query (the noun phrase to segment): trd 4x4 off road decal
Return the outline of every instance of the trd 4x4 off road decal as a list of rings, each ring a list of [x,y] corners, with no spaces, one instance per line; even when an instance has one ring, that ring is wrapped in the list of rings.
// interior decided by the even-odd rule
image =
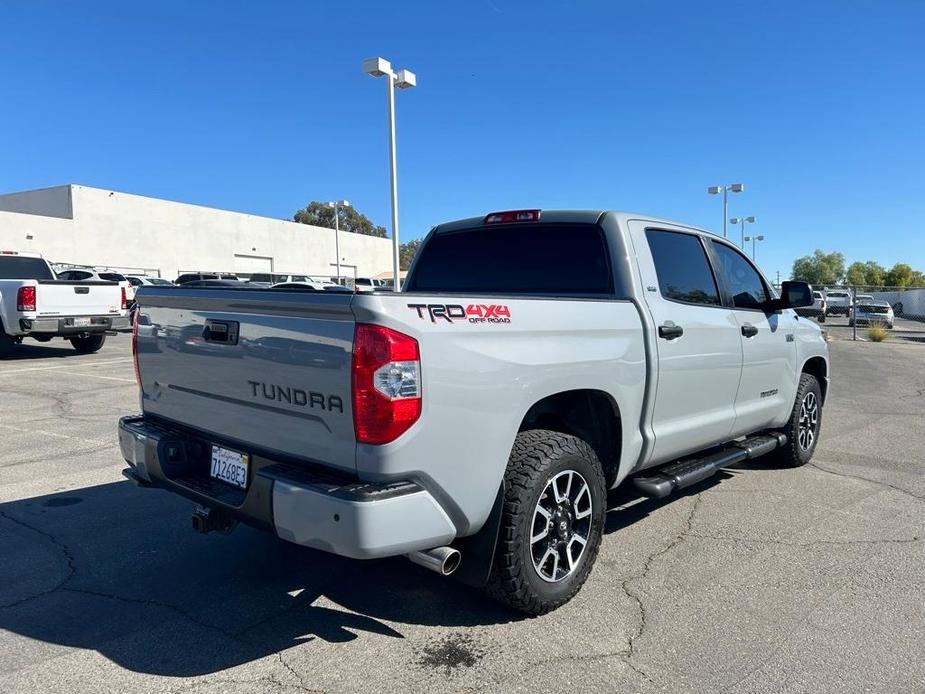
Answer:
[[[511,323],[510,310],[507,305],[496,305],[470,304],[465,307],[461,305],[431,304],[407,304],[410,309],[416,310],[419,318],[429,317],[434,324],[439,319],[452,323],[462,320],[471,323]]]

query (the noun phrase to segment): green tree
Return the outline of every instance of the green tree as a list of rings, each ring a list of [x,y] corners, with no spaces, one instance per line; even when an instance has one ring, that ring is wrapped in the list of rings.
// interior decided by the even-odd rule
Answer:
[[[855,261],[848,267],[846,275],[846,282],[850,285],[867,285],[867,266],[865,262]]]
[[[400,269],[403,271],[408,270],[415,256],[420,248],[422,243],[422,239],[416,239],[400,244],[399,257]]]
[[[915,270],[917,271],[913,271],[911,280],[910,287],[921,288],[925,287],[925,273]]]
[[[865,264],[866,284],[870,286],[884,286],[886,274],[886,269],[881,265],[875,261],[867,261]]]
[[[885,281],[886,285],[890,286],[907,287],[912,286],[915,276],[915,272],[909,264],[901,263],[896,263],[886,274]]]
[[[368,217],[351,207],[342,207],[338,206],[338,223],[341,231],[368,235],[376,237],[386,237],[386,231],[385,227],[374,224]],[[330,228],[334,228],[334,209],[322,202],[312,201],[304,208],[296,212],[293,216],[294,222]]]
[[[805,281],[815,286],[822,286],[842,283],[846,273],[844,255],[839,252],[826,253],[818,248],[812,256],[800,257],[794,261],[791,276],[795,280]]]

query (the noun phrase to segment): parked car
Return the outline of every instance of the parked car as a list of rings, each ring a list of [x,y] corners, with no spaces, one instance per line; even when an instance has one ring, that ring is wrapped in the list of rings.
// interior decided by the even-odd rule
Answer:
[[[232,273],[183,273],[173,282],[177,285],[180,285],[195,281],[204,280],[238,280],[238,277]]]
[[[894,325],[894,313],[893,309],[887,301],[872,301],[874,300],[856,304],[848,321],[848,326],[859,325],[866,325],[881,324],[885,326],[889,329],[893,329]]]
[[[114,282],[100,279],[86,280],[73,280],[57,277],[49,264],[39,256],[3,250],[0,254],[0,357],[7,355],[27,337],[45,343],[56,337],[67,339],[78,352],[88,353],[98,351],[104,344],[106,335],[116,329],[128,326],[126,288]]]
[[[284,282],[273,285],[271,288],[276,290],[285,289],[312,291],[321,291],[347,293],[351,291],[345,287],[330,282],[326,283],[308,281],[310,282]]]
[[[166,279],[160,277],[143,275],[126,275],[127,279],[132,286],[136,288],[143,286],[174,286],[174,283]]]
[[[846,290],[826,290],[825,297],[827,304],[827,315],[843,315],[848,316],[852,306],[852,301],[850,293]]]
[[[797,315],[815,318],[819,323],[824,323],[827,311],[827,304],[826,299],[822,292],[814,290],[812,293],[813,299],[813,303],[811,306],[795,309]]]
[[[141,485],[167,489],[194,501],[193,524],[198,531],[230,530],[238,519],[272,531],[287,541],[358,559],[402,555],[442,574],[454,574],[515,609],[538,615],[564,604],[580,589],[595,562],[604,529],[608,490],[628,480],[643,494],[660,498],[705,479],[721,468],[769,453],[783,466],[804,466],[814,454],[829,381],[827,344],[817,323],[798,319],[793,310],[813,304],[807,283],[783,282],[780,298],[750,259],[725,239],[685,225],[639,215],[601,211],[518,210],[442,224],[429,232],[401,293],[255,292],[243,305],[234,292],[146,289],[140,309],[148,324],[192,331],[234,359],[140,347],[159,345],[161,330],[137,338],[136,356],[143,412],[120,420],[119,437],[127,475]]]
[[[124,288],[126,292],[127,304],[131,307],[135,299],[135,288],[125,275],[117,272],[106,270],[97,270],[90,268],[71,268],[57,273],[57,278],[62,280],[83,282],[88,281],[102,281],[115,282]]]

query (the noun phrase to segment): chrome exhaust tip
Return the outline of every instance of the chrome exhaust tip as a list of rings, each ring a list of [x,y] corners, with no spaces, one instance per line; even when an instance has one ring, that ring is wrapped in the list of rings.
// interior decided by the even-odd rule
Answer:
[[[451,547],[445,546],[428,550],[413,552],[405,555],[410,561],[445,576],[449,576],[459,567],[461,560],[461,552]]]

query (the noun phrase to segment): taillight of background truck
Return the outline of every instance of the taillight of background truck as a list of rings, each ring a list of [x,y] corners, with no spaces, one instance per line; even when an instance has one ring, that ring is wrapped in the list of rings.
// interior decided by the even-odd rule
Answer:
[[[141,381],[138,358],[138,321],[140,311],[136,310],[133,317],[132,324],[132,338],[131,342],[135,376],[137,384],[141,389]]]
[[[395,440],[418,420],[422,407],[419,346],[415,339],[383,326],[357,323],[355,330],[352,365],[353,412],[356,438],[359,443],[384,444]]]
[[[121,291],[121,309],[124,310],[127,308],[127,296],[125,287],[120,287]]]
[[[21,286],[17,292],[17,311],[36,311],[36,286]]]

